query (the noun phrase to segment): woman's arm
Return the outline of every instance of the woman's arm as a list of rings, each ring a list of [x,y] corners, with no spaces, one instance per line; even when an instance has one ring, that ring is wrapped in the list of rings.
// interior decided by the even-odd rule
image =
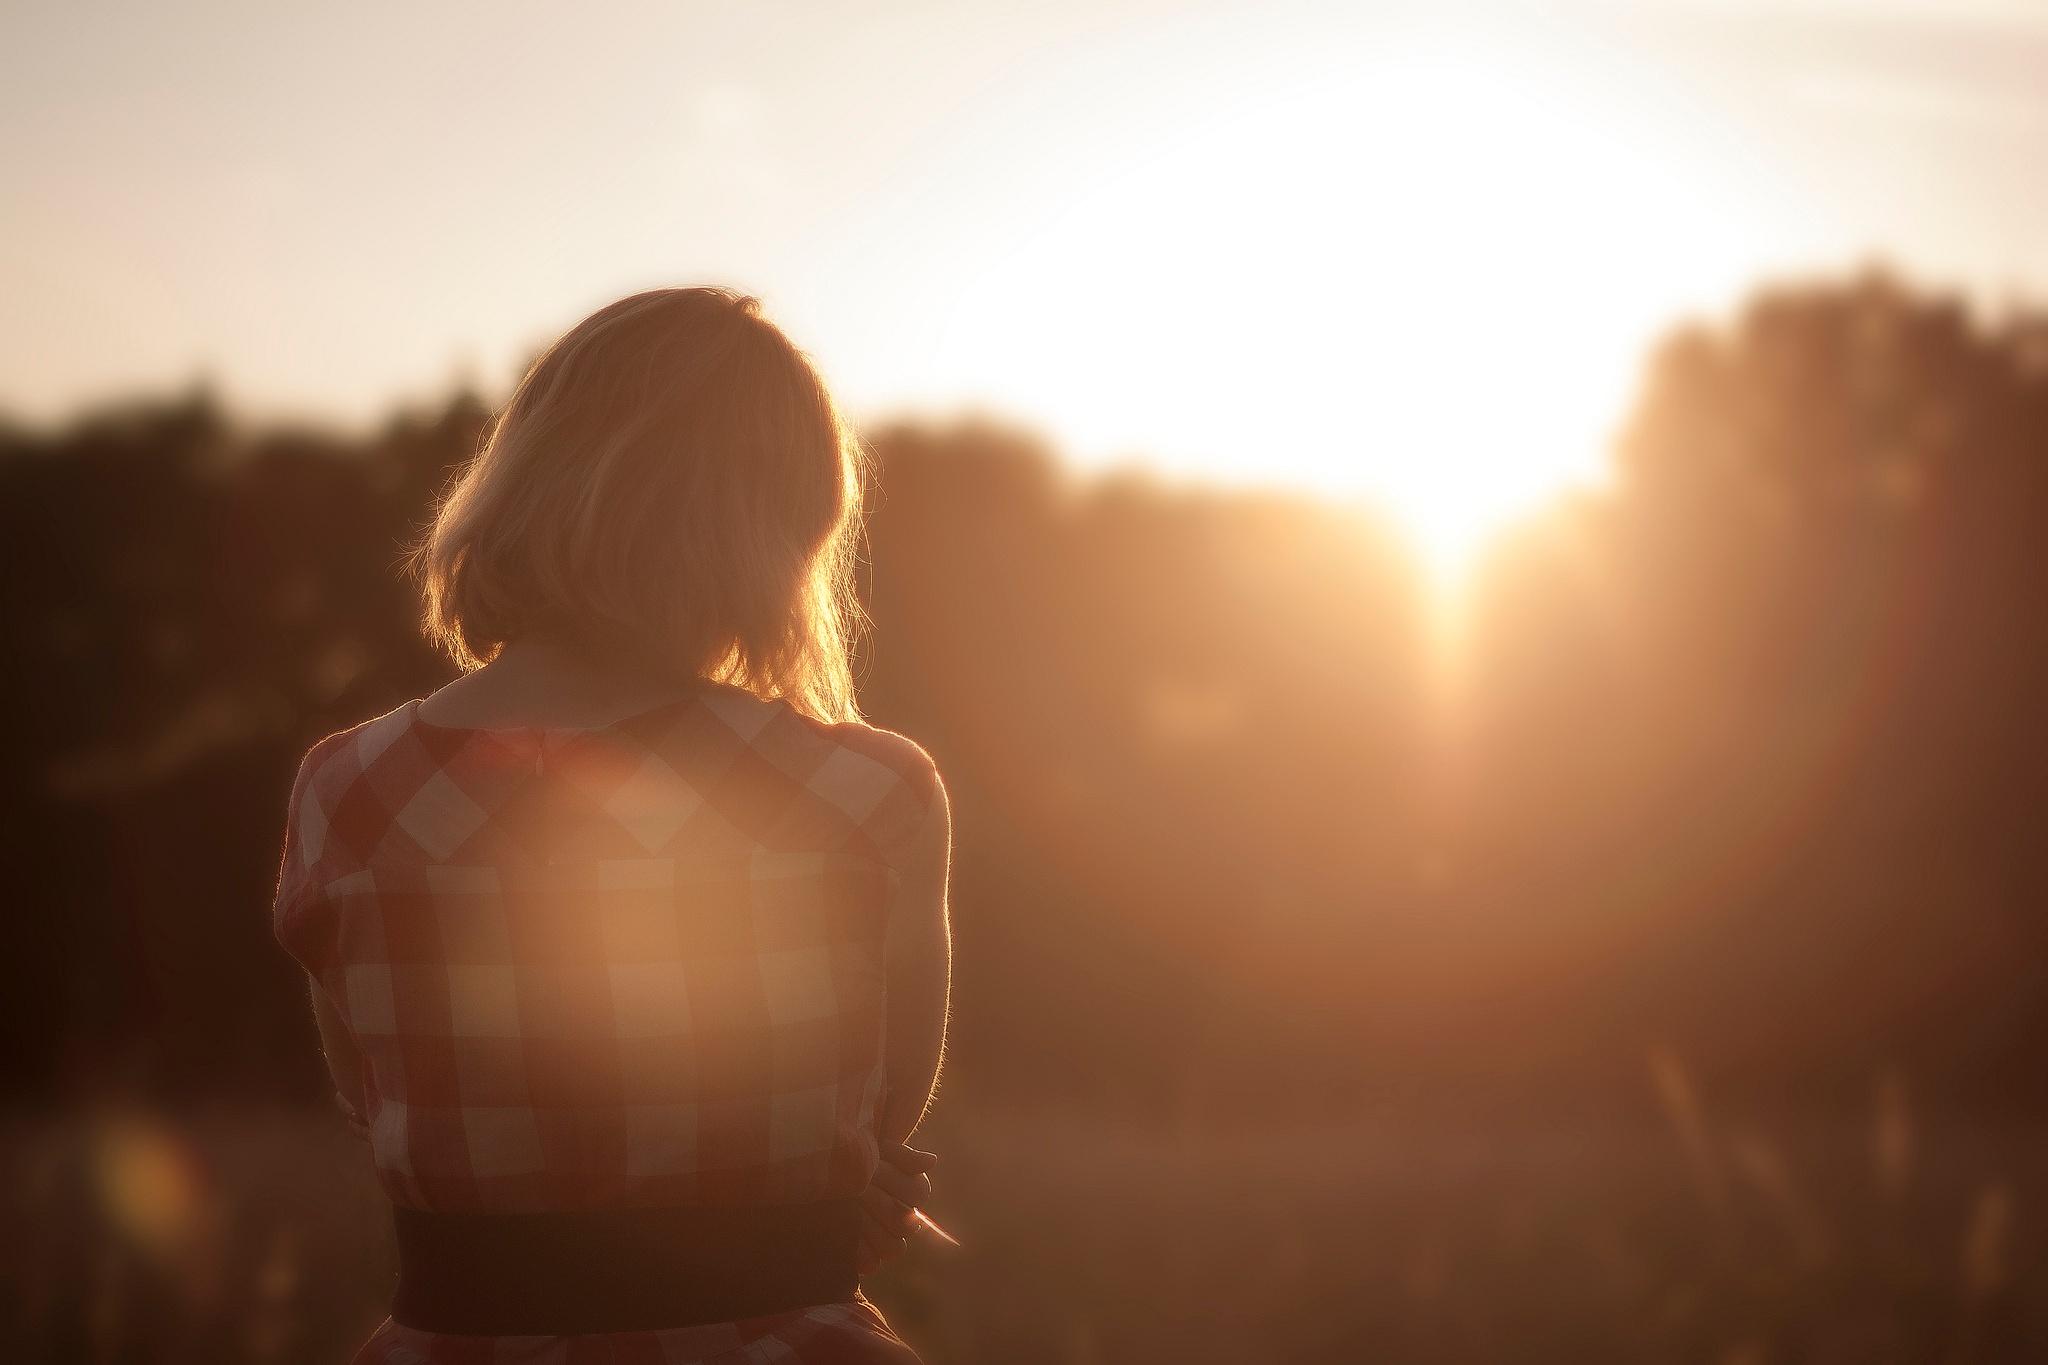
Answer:
[[[909,1148],[906,1141],[922,1120],[936,1085],[943,1055],[950,976],[950,932],[947,897],[951,837],[949,804],[943,787],[934,774],[934,791],[925,818],[903,862],[891,904],[884,952],[887,1007],[883,1102],[876,1121],[880,1161],[861,1200],[864,1214],[859,1269],[864,1276],[902,1252],[915,1223],[911,1211],[929,1202],[934,1155]]]
[[[887,1003],[884,1102],[878,1121],[878,1139],[885,1144],[904,1144],[923,1119],[939,1075],[943,1055],[950,979],[950,927],[947,901],[951,835],[950,807],[944,787],[934,775],[933,795],[923,823],[903,865],[889,913],[885,952]]]
[[[334,1085],[336,1102],[347,1118],[352,1132],[367,1139],[366,1090],[362,1057],[351,1032],[325,991],[315,982],[311,991],[314,1014],[329,1072]]]

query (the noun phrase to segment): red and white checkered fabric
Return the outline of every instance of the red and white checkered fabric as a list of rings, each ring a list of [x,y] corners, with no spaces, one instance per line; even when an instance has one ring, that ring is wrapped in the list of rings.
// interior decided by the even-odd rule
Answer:
[[[337,1007],[366,1063],[366,1118],[378,1177],[394,1203],[421,1209],[503,1211],[788,1203],[857,1195],[877,1160],[873,1123],[882,1085],[884,936],[890,887],[932,803],[938,780],[927,755],[905,738],[859,725],[827,725],[735,688],[712,687],[601,729],[447,728],[421,719],[416,702],[318,743],[305,758],[296,783],[274,916],[277,937]],[[819,1360],[763,1329],[742,1348],[765,1360]],[[415,1342],[401,1348],[432,1361],[552,1358],[432,1354]]]

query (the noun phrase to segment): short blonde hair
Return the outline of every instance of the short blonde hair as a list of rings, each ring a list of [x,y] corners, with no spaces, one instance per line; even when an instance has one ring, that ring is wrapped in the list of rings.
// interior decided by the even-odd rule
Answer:
[[[862,471],[859,447],[814,368],[748,296],[724,289],[687,288],[638,293],[601,309],[552,344],[528,370],[475,456],[451,484],[413,561],[423,589],[425,633],[466,669],[478,668],[523,631],[554,628],[681,678],[708,678],[780,698],[825,721],[858,719],[849,657],[861,619],[854,591]]]

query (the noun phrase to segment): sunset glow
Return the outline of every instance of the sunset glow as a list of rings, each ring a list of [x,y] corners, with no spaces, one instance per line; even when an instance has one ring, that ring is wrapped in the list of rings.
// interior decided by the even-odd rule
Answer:
[[[1598,484],[1642,354],[1664,316],[1738,276],[1749,200],[1731,198],[1707,148],[1665,142],[1654,103],[1559,68],[1420,44],[1219,108],[1163,145],[1139,148],[1047,215],[978,281],[959,338],[1081,450],[1148,449],[1168,467],[1230,481],[1282,483],[1389,509],[1438,579],[1456,579],[1497,529],[1568,487]]]

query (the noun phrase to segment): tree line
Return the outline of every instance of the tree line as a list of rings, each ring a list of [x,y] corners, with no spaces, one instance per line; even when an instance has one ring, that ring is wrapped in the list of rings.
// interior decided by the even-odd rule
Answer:
[[[861,670],[870,717],[921,738],[945,768],[956,805],[959,982],[952,1084],[963,1098],[1205,1118],[1387,1103],[1602,1103],[1637,1093],[1647,1050],[1673,1048],[1718,1086],[1788,1103],[1864,1095],[1873,1070],[1900,1069],[1948,1103],[2034,1109],[2042,1099],[2048,740],[2041,548],[2048,543],[2048,314],[1993,318],[1876,275],[1763,290],[1726,324],[1680,327],[1649,360],[1604,492],[1574,497],[1504,539],[1479,576],[1452,656],[1399,537],[1367,515],[1301,497],[1160,487],[1133,473],[1080,479],[1030,432],[989,423],[881,426],[866,435],[876,465],[865,590],[876,629]],[[241,423],[206,391],[104,406],[54,428],[0,427],[0,604],[13,664],[0,679],[14,740],[0,782],[14,911],[5,922],[7,1084],[18,1100],[318,1094],[301,984],[270,940],[266,912],[290,774],[310,741],[436,687],[449,673],[420,641],[401,559],[451,470],[477,447],[489,405],[469,391],[361,434]]]

